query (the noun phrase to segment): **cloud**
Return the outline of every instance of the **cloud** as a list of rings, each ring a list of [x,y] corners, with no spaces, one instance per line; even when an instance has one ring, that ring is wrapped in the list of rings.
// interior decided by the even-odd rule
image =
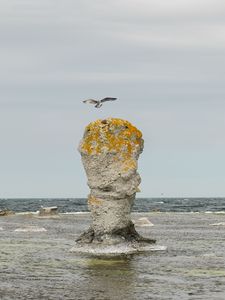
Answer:
[[[225,22],[217,19],[222,13],[224,5],[223,1],[197,1],[168,1],[116,1],[109,3],[102,1],[68,1],[55,3],[51,1],[23,1],[19,3],[11,0],[2,4],[2,14],[0,35],[3,42],[1,48],[1,82],[8,81],[12,84],[20,84],[24,81],[41,83],[51,81],[58,85],[58,81],[77,82],[83,81],[94,82],[101,80],[113,80],[113,77],[123,80],[124,76],[131,80],[135,79],[152,78],[169,81],[173,78],[180,80],[187,78],[196,80],[207,74],[200,69],[212,61],[220,65],[221,57],[215,58],[215,54],[221,56],[224,50],[225,42],[224,32]],[[213,23],[207,18],[213,18]],[[189,17],[196,17],[192,21]],[[179,73],[184,70],[183,74]]]
[[[8,174],[18,174],[21,169],[21,176],[14,176],[15,196],[22,195],[28,187],[27,195],[61,195],[60,184],[54,184],[54,180],[58,183],[62,182],[62,190],[72,193],[73,171],[79,183],[79,176],[83,171],[80,165],[73,170],[69,162],[80,157],[70,149],[79,141],[86,124],[97,118],[112,116],[128,119],[143,131],[146,145],[141,164],[144,178],[144,195],[161,193],[161,181],[165,183],[169,176],[174,185],[168,189],[171,195],[176,193],[176,185],[180,182],[177,177],[178,169],[182,178],[181,191],[187,191],[193,182],[189,175],[195,172],[199,174],[199,189],[196,183],[193,193],[203,193],[202,186],[203,178],[211,176],[210,171],[214,170],[208,161],[215,160],[215,166],[222,165],[225,148],[223,136],[225,128],[224,117],[225,104],[224,99],[225,90],[223,81],[225,65],[224,53],[225,43],[225,2],[221,0],[170,0],[116,0],[112,2],[100,0],[66,0],[62,1],[48,0],[2,0],[0,6],[0,36],[1,40],[0,71],[0,130],[1,142],[0,157],[4,171]],[[102,110],[96,110],[81,103],[82,99],[92,97],[100,98],[106,96],[118,96],[118,103],[106,105]],[[66,167],[61,178],[52,171],[59,160],[61,168],[65,162]],[[11,181],[2,175],[1,182],[9,188],[2,193],[6,196],[10,192]],[[211,169],[202,171],[197,168],[200,154],[205,152],[200,165],[210,165]],[[148,180],[152,180],[156,186],[150,191]],[[51,187],[56,186],[54,192],[44,184],[45,179]],[[41,187],[33,184],[38,178],[42,183]],[[50,163],[40,167],[41,159]],[[193,168],[192,173],[188,168],[188,164]],[[158,176],[155,180],[154,173]]]

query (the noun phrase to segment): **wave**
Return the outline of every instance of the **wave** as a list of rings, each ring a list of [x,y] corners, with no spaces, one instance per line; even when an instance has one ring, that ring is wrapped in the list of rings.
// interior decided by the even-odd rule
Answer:
[[[180,212],[194,212],[217,213],[225,213],[225,198],[137,198],[134,204],[132,211],[135,212]],[[58,206],[58,213],[83,213],[88,212],[87,199],[85,198],[56,198],[58,199],[50,198],[40,198],[18,199],[14,198],[9,199],[3,198],[5,199],[0,199],[0,210],[7,209],[17,213],[29,212],[34,214],[40,210],[41,206],[47,207]]]

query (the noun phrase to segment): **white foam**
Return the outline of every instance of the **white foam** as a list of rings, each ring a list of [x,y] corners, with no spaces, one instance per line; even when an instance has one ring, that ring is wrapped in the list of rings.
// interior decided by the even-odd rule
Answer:
[[[48,231],[44,228],[42,227],[30,226],[26,226],[28,227],[20,228],[15,229],[15,232],[44,232]]]
[[[90,215],[90,212],[84,212],[80,211],[78,212],[70,212],[60,213],[63,215]]]
[[[205,211],[206,214],[225,214],[225,211]]]
[[[155,225],[151,222],[150,221],[149,219],[145,217],[143,217],[139,218],[140,219],[134,221],[134,223],[136,226],[143,227],[148,227],[153,226]]]
[[[212,226],[225,226],[225,222],[220,222],[218,223],[209,224]]]
[[[38,211],[36,212],[24,211],[26,212],[17,212],[16,215],[37,215],[38,213]]]

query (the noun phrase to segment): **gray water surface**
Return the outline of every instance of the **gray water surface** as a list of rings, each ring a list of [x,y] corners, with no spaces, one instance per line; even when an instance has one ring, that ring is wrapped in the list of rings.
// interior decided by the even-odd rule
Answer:
[[[164,252],[145,253],[124,257],[107,258],[103,257],[89,257],[82,255],[78,255],[69,251],[74,245],[76,237],[87,227],[90,221],[89,214],[61,215],[57,219],[38,218],[34,216],[17,215],[0,218],[0,260],[0,300],[13,299],[17,300],[24,299],[54,299],[99,300],[103,299],[108,300],[113,299],[124,300],[129,299],[133,300],[140,299],[205,299],[225,299],[225,227],[222,222],[225,222],[225,215],[220,214],[162,213],[135,213],[132,218],[148,217],[155,226],[151,227],[136,227],[143,235],[158,239],[156,244],[168,246],[168,250]],[[14,231],[19,228],[44,228],[48,231],[38,232],[26,232]],[[222,225],[211,225],[217,223]]]

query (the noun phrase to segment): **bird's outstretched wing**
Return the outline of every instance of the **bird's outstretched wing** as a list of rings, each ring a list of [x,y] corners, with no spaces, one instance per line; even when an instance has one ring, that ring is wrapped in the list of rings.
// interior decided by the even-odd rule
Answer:
[[[101,104],[103,102],[110,101],[114,101],[118,98],[107,97],[100,100]]]
[[[83,103],[97,104],[99,102],[97,100],[91,99],[86,99],[88,100],[84,100]]]

